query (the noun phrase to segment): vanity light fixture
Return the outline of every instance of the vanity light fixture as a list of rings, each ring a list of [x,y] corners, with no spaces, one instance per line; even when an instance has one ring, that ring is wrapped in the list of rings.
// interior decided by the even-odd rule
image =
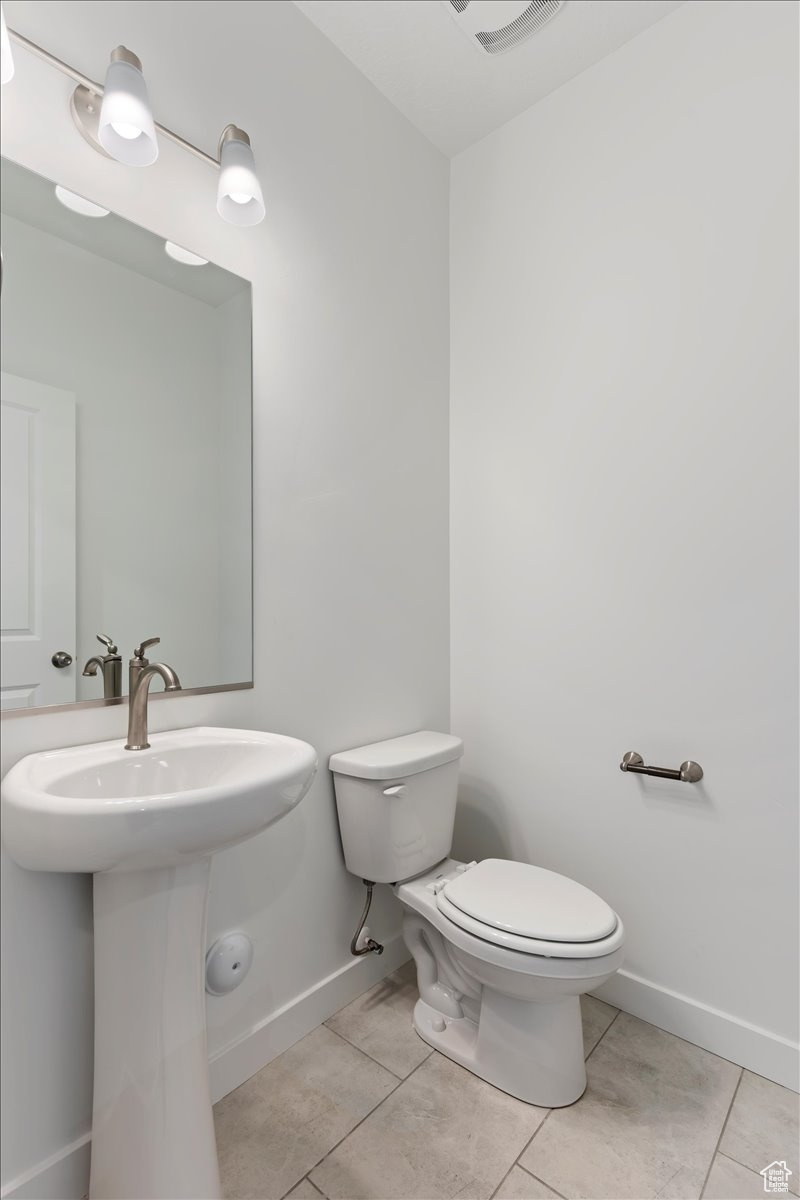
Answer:
[[[233,124],[226,127],[221,136],[219,146],[220,171],[217,198],[217,210],[224,219],[239,226],[251,226],[260,222],[266,213],[261,189],[256,172],[255,162],[248,135]]]
[[[0,82],[4,85],[10,81],[14,75],[14,63],[11,48],[8,30],[2,6],[0,6]]]
[[[164,246],[166,254],[174,260],[184,265],[197,266],[208,265],[208,260],[166,239]]]
[[[103,149],[116,160],[127,165],[139,166],[152,164],[158,158],[158,149],[153,118],[141,62],[136,55],[123,46],[119,46],[111,53],[111,61],[107,71],[98,126],[98,138]]]
[[[110,210],[106,209],[60,185],[55,185],[55,194],[60,203],[72,211],[86,217],[99,218],[109,215]]]
[[[248,135],[235,125],[227,125],[221,134],[216,158],[153,119],[140,61],[134,53],[121,45],[113,51],[104,87],[14,29],[7,29],[3,22],[3,84],[11,79],[14,71],[9,42],[14,42],[65,74],[78,84],[70,99],[71,114],[79,130],[89,144],[100,153],[128,165],[149,165],[158,157],[158,133],[219,171],[217,210],[226,221],[237,226],[252,226],[264,219],[265,206]]]

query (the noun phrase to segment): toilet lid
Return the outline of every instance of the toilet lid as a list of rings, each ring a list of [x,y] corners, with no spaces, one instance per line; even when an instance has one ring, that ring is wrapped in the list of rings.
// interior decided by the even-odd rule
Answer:
[[[442,890],[445,897],[455,909],[483,924],[515,935],[560,943],[580,943],[597,941],[610,935],[618,925],[615,913],[599,896],[571,879],[545,869],[509,860],[488,859],[480,862],[447,882]],[[457,913],[448,914],[457,922]]]

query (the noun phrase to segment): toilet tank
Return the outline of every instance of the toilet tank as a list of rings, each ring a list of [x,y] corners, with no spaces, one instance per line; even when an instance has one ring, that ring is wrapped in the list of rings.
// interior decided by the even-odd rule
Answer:
[[[347,870],[360,877],[375,882],[394,883],[412,878],[446,858],[451,848],[457,796],[458,762],[463,752],[462,740],[449,734],[422,731],[334,754],[328,764],[333,773],[340,831]]]

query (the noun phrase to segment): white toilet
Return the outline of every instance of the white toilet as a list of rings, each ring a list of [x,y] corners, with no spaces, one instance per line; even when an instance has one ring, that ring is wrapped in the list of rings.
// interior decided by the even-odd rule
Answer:
[[[456,809],[458,765],[464,746],[458,737],[424,731],[332,755],[329,765],[334,777],[340,829],[347,869],[366,881],[391,883],[404,908],[403,935],[416,963],[420,998],[414,1010],[414,1027],[426,1042],[483,1079],[526,1102],[546,1107],[566,1106],[581,1097],[586,1085],[579,996],[601,985],[623,962],[623,922],[600,897],[567,877],[520,862],[492,859],[466,865],[449,858]]]

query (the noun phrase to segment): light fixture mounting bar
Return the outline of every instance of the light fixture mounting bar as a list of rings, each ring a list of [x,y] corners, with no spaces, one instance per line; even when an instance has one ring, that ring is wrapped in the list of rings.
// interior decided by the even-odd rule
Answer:
[[[34,55],[60,71],[85,88],[99,97],[103,96],[104,86],[96,82],[14,29],[8,28],[8,34],[11,39]],[[208,164],[218,169],[219,165],[218,159],[202,150],[167,127],[154,121],[156,130],[169,140]]]

